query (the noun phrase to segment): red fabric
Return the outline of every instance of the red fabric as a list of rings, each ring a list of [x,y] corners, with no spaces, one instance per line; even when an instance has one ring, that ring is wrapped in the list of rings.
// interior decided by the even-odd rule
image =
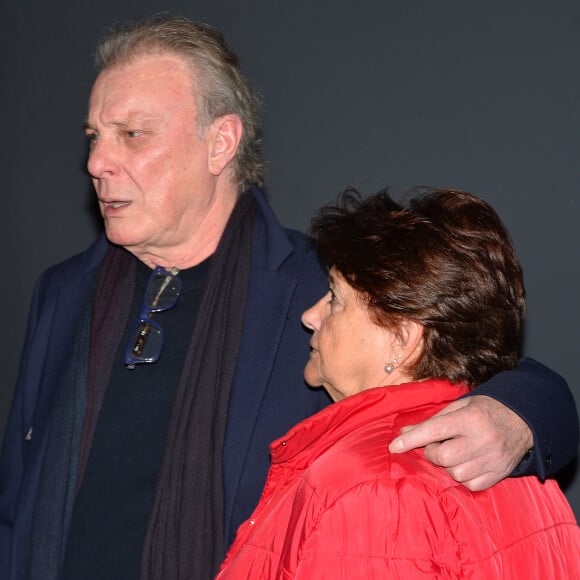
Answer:
[[[379,578],[423,579],[430,578],[518,578],[580,579],[580,529],[565,498],[554,481],[543,483],[532,477],[506,479],[488,491],[471,492],[425,460],[421,450],[399,455],[388,454],[387,445],[403,426],[420,422],[466,391],[445,381],[431,381],[368,390],[335,404],[304,421],[271,445],[272,464],[263,495],[251,518],[242,525],[218,576],[219,580],[264,579],[344,580]]]

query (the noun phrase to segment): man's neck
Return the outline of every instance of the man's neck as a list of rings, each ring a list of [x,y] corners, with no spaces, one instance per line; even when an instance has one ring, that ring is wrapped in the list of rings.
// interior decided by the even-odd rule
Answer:
[[[183,241],[170,245],[165,245],[161,247],[129,247],[125,248],[142,262],[152,269],[158,266],[168,268],[175,267],[181,270],[195,266],[202,262],[215,252],[238,198],[238,193],[234,188],[215,198],[218,200],[201,220],[184,226],[187,231]]]

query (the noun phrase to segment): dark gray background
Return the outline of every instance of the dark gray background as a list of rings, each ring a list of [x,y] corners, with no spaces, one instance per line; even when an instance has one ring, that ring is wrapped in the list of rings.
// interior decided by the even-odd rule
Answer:
[[[4,4],[1,20],[1,162],[2,203],[0,236],[4,254],[0,292],[2,303],[0,421],[1,434],[16,376],[28,305],[35,279],[49,265],[85,248],[99,229],[89,181],[84,171],[86,144],[81,129],[93,74],[92,51],[105,26],[165,10],[203,20],[220,28],[237,51],[250,78],[263,97],[264,151],[267,164],[267,190],[282,223],[304,230],[314,209],[352,184],[369,193],[388,184],[396,191],[417,184],[461,187],[475,192],[494,204],[510,230],[525,269],[529,310],[525,351],[566,376],[580,405],[580,358],[577,344],[580,316],[577,301],[580,294],[578,173],[580,116],[580,4],[576,1],[395,1],[379,0],[288,1],[266,0],[227,2],[71,0],[52,3],[35,0]],[[580,518],[580,478],[574,464],[558,478]]]

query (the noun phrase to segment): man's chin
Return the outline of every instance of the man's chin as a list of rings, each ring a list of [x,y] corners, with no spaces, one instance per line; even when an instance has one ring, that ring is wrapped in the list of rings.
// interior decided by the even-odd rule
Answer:
[[[137,237],[134,233],[130,233],[106,224],[105,227],[105,234],[109,242],[121,246],[130,251],[140,246],[142,241],[141,239]]]

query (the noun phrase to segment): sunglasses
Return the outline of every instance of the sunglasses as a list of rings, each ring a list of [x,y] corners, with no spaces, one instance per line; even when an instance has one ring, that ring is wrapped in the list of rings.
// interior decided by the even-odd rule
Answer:
[[[125,363],[128,368],[134,368],[135,364],[148,363],[155,363],[159,358],[163,349],[164,339],[164,330],[150,317],[154,313],[169,310],[175,306],[180,295],[182,286],[181,281],[177,276],[180,271],[176,268],[166,269],[158,266],[151,274],[148,281],[138,321],[130,335],[125,354]]]

